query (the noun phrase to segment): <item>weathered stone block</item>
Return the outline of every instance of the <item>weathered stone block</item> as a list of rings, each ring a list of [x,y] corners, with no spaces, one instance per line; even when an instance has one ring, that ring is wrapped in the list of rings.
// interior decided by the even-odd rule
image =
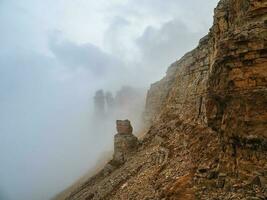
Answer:
[[[130,153],[136,150],[138,146],[138,141],[137,137],[132,134],[132,128],[131,124],[129,120],[117,120],[117,129],[118,133],[114,136],[114,151],[113,160],[116,162],[121,164],[124,163]]]
[[[132,134],[132,131],[133,129],[129,120],[117,120],[116,122],[117,128],[117,132],[120,134]]]

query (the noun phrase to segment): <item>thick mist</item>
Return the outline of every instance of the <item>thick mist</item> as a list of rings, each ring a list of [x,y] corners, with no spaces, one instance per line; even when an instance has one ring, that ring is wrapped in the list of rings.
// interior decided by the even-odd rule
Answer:
[[[11,0],[0,0],[0,23],[1,27],[0,42],[0,137],[0,200],[48,200],[69,186],[85,174],[100,166],[112,153],[116,119],[128,119],[132,121],[136,134],[141,126],[146,92],[152,82],[159,80],[164,74],[169,65],[180,58],[183,54],[197,45],[199,39],[207,33],[212,21],[213,10],[218,0],[214,0],[204,3],[197,0],[179,1],[150,0],[146,1],[136,0],[102,0],[96,1],[74,0],[55,1],[27,0],[23,1]]]

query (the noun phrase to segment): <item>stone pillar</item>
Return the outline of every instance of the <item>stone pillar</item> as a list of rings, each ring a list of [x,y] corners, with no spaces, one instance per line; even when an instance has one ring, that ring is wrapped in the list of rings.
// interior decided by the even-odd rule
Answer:
[[[113,159],[116,163],[120,164],[124,163],[127,158],[131,152],[133,152],[137,149],[138,145],[138,141],[137,137],[132,134],[133,129],[129,120],[118,120],[116,121],[117,129],[117,133],[114,137],[114,152]]]
[[[107,108],[107,114],[109,114],[109,115],[113,113],[115,106],[115,100],[111,92],[106,92],[105,97]]]
[[[105,114],[105,98],[103,90],[100,90],[96,91],[94,98],[94,107],[95,111],[94,109],[95,114],[94,116],[95,118],[103,120],[103,118]]]

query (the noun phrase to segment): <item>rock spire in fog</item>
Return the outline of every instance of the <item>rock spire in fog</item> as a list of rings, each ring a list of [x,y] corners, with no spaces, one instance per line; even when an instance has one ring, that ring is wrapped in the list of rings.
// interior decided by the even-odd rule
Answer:
[[[105,113],[105,96],[103,90],[100,90],[96,91],[94,98],[94,105],[95,117],[100,118],[104,117]]]

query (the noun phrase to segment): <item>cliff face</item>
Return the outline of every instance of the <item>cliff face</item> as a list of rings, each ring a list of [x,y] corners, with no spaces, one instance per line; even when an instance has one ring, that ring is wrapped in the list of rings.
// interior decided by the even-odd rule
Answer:
[[[198,47],[170,66],[165,77],[158,82],[153,84],[148,92],[145,113],[145,121],[150,128],[140,144],[138,150],[126,159],[124,164],[104,174],[105,169],[91,179],[80,188],[72,193],[68,199],[117,199],[182,199],[267,199],[266,185],[267,181],[267,26],[267,0],[221,0],[215,10],[214,23],[208,35],[201,39]]]
[[[265,132],[260,127],[266,118],[266,101],[266,76],[266,53],[267,27],[266,23],[267,1],[253,1],[243,0],[229,1],[221,1],[215,11],[214,24],[207,36],[200,40],[199,46],[191,52],[185,55],[182,59],[171,65],[167,72],[167,75],[160,81],[152,85],[148,93],[146,111],[146,120],[150,123],[160,118],[160,114],[168,113],[184,121],[203,123],[219,131],[235,132],[233,124],[229,124],[230,120],[240,127],[241,123],[235,123],[239,120],[241,122],[249,121],[254,128],[248,132]],[[249,124],[243,124],[244,129],[243,132],[249,128]],[[255,99],[259,102],[256,108]],[[232,121],[232,117],[237,121]]]

